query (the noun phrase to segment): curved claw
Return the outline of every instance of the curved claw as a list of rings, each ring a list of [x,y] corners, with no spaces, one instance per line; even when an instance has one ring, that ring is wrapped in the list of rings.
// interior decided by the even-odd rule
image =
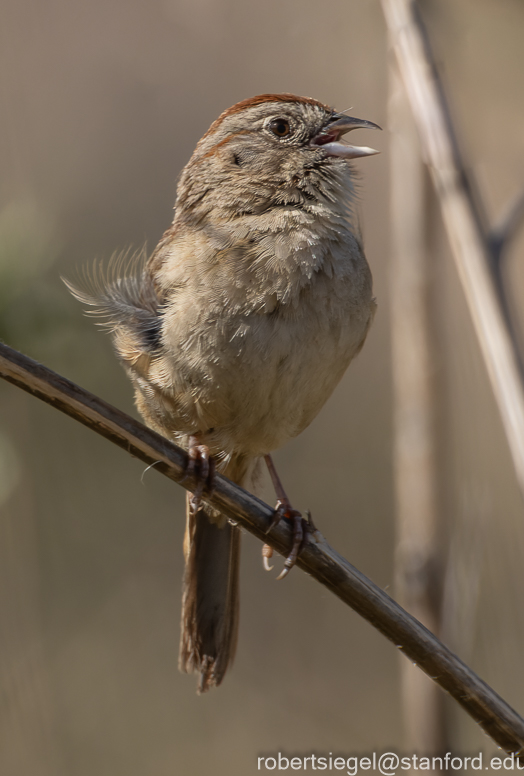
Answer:
[[[266,544],[264,544],[262,550],[263,565],[266,571],[270,571],[275,567],[269,565],[269,560],[273,555],[273,548]]]
[[[308,513],[308,523],[303,519],[301,513],[293,509],[288,502],[278,501],[275,510],[272,520],[266,532],[268,533],[284,518],[292,522],[292,543],[291,550],[285,561],[284,568],[277,578],[277,581],[285,578],[294,566],[301,551],[310,522],[310,514]],[[273,551],[268,545],[264,545],[262,552],[265,570],[271,570],[265,559],[272,557]]]

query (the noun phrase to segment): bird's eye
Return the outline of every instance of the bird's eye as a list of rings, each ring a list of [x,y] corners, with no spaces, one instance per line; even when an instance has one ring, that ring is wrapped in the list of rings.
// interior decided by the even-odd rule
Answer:
[[[290,124],[288,120],[283,118],[276,118],[270,122],[269,127],[274,134],[279,137],[284,137],[288,136],[291,132]]]

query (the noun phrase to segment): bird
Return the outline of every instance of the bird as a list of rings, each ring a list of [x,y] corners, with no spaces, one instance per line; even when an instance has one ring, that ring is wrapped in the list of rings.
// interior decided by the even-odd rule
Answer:
[[[94,273],[87,288],[68,283],[75,296],[103,319],[110,332],[117,355],[134,386],[136,406],[148,426],[188,450],[187,476],[197,483],[187,501],[179,668],[198,675],[198,694],[220,685],[235,655],[239,615],[240,529],[207,502],[216,470],[243,487],[251,487],[264,460],[267,465],[278,497],[274,520],[287,519],[292,522],[293,542],[281,578],[294,566],[308,528],[289,502],[270,455],[300,433],[312,422],[363,345],[375,313],[371,271],[365,257],[357,212],[356,173],[351,160],[379,153],[371,148],[348,145],[340,139],[354,129],[381,129],[371,121],[354,118],[312,98],[286,94],[262,94],[242,101],[222,112],[203,135],[179,177],[173,221],[149,258],[114,260],[108,270]],[[266,566],[272,550],[266,546],[263,553]]]

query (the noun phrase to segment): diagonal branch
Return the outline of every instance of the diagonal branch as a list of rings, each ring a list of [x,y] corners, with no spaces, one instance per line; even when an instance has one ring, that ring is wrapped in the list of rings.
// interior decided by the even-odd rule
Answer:
[[[497,744],[509,752],[521,752],[524,748],[524,721],[516,712],[427,629],[328,545],[320,533],[316,532],[304,546],[297,564],[367,620],[456,700]],[[183,481],[187,457],[184,450],[79,386],[5,345],[0,344],[0,377],[64,412],[148,464],[155,464],[155,469],[188,489],[195,485],[190,481]],[[267,535],[266,531],[271,522],[273,509],[224,477],[217,476],[216,490],[209,499],[211,503],[261,540],[270,544],[282,555],[287,555],[292,533],[283,521]]]
[[[418,130],[424,156],[436,190],[454,258],[463,287],[504,427],[521,492],[524,493],[524,369],[520,360],[504,291],[497,272],[484,216],[467,175],[454,134],[448,107],[415,0],[381,0],[392,45]]]

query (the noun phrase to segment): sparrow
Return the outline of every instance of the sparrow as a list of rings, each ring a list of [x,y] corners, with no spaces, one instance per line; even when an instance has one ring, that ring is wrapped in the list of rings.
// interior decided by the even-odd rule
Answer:
[[[114,260],[108,272],[97,275],[88,289],[69,286],[77,298],[106,320],[117,355],[134,386],[137,407],[147,425],[188,450],[187,476],[197,480],[197,487],[188,495],[179,665],[182,671],[198,673],[198,693],[220,684],[234,657],[238,633],[240,529],[206,502],[216,470],[243,487],[251,487],[261,461],[267,464],[278,498],[274,521],[290,519],[293,527],[293,543],[281,577],[294,565],[304,538],[302,515],[292,508],[271,459],[271,452],[285,445],[312,422],[363,345],[375,312],[371,273],[364,254],[356,212],[355,173],[351,160],[377,153],[374,149],[345,144],[340,138],[354,129],[380,129],[376,124],[346,115],[312,98],[285,94],[265,94],[241,101],[222,113],[203,136],[179,178],[173,222],[150,257],[144,261]],[[263,552],[266,566],[272,551],[266,546]]]

